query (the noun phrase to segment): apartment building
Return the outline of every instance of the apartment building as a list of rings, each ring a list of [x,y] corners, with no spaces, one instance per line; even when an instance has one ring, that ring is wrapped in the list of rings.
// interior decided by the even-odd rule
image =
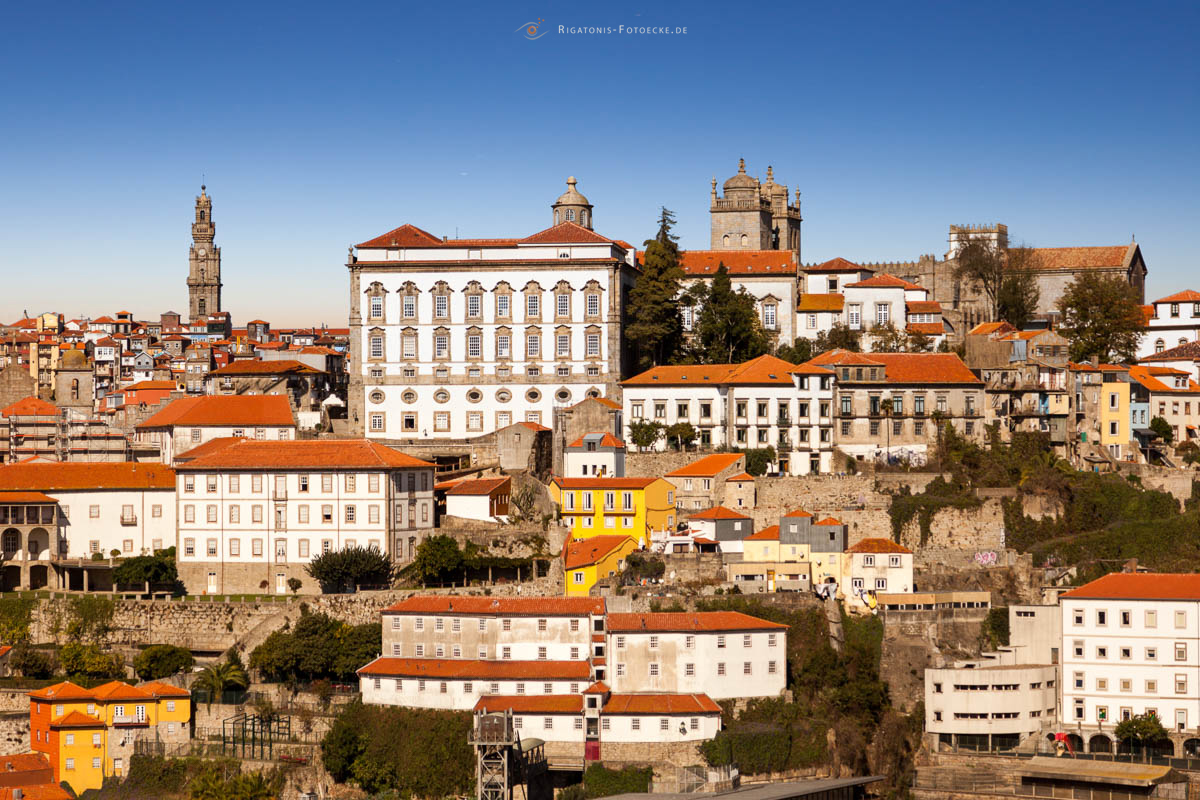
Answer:
[[[564,522],[569,526],[571,538],[585,539],[593,536],[623,534],[633,537],[640,547],[646,547],[654,537],[673,530],[675,526],[675,489],[670,482],[661,478],[555,478],[550,481],[549,490]]]
[[[287,441],[296,437],[296,423],[287,397],[280,395],[257,395],[253,396],[208,396],[179,398],[135,427],[136,442],[159,447],[161,464],[173,464],[178,456],[214,439],[233,437],[267,441]]]
[[[1161,416],[1172,427],[1174,444],[1186,441],[1194,441],[1200,438],[1200,385],[1191,376],[1189,371],[1164,366],[1137,365],[1129,367],[1128,378],[1145,390],[1151,419]]]
[[[322,553],[353,547],[373,547],[401,562],[413,558],[418,542],[434,527],[434,465],[368,440],[261,441],[250,439],[210,440],[201,454],[177,465],[177,559],[180,579],[191,593],[289,592],[288,579],[299,578],[304,592],[320,591],[304,567]]]
[[[833,372],[818,364],[794,365],[768,354],[741,364],[672,366],[656,367],[622,382],[625,423],[648,420],[667,426],[686,421],[697,430],[699,447],[775,448],[779,456],[771,470],[796,476],[830,471],[832,463],[833,433]],[[661,451],[667,446],[664,438],[654,446]]]
[[[1062,704],[1064,722],[1080,731],[1086,741],[1096,734],[1111,736],[1112,728],[1122,719],[1153,712],[1170,731],[1200,732],[1200,576],[1188,574],[1113,573],[1061,595],[1062,657]]]
[[[728,479],[745,471],[745,454],[735,452],[730,453],[716,453],[702,457],[667,473],[664,477],[675,486],[676,507],[682,512],[692,512],[723,505]]]
[[[626,444],[610,433],[601,431],[585,434],[563,448],[563,477],[625,477]]]
[[[1042,432],[1064,452],[1074,430],[1072,411],[1072,392],[1068,360],[1068,341],[1052,330],[1018,331],[1007,323],[991,322],[977,326],[965,336],[966,365],[986,383],[986,424],[998,422],[1002,439],[1007,441],[1014,432]]]
[[[175,744],[186,743],[190,737],[191,697],[188,690],[155,681],[133,686],[116,680],[88,690],[68,681],[35,690],[30,693],[30,746],[33,751],[45,755],[51,764],[55,783],[67,783],[77,795],[90,789],[99,789],[107,778],[126,776],[137,741],[144,740]]]
[[[614,535],[610,536],[597,536],[581,540],[571,540],[564,546],[563,554],[565,581],[565,593],[567,597],[588,596],[592,588],[599,580],[616,577],[624,570],[626,556],[637,550],[637,541],[630,536]]]
[[[1139,359],[1200,340],[1200,292],[1186,290],[1156,300],[1147,306],[1146,329],[1139,342],[1137,353]]]

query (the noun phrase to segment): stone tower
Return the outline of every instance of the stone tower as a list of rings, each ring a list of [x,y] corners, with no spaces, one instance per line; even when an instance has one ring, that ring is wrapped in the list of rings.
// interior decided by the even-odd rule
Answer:
[[[711,222],[711,250],[793,250],[799,260],[801,245],[801,226],[800,191],[796,189],[794,206],[788,202],[788,187],[774,182],[772,167],[768,166],[766,180],[762,182],[746,173],[744,159],[739,159],[738,173],[723,183],[723,196],[718,195],[716,178],[712,180],[710,208]]]
[[[552,206],[554,225],[566,222],[574,222],[590,230],[593,229],[592,211],[593,207],[583,195],[576,190],[576,178],[572,176],[567,179],[567,191],[559,197]]]
[[[206,187],[202,185],[201,195],[196,198],[195,217],[192,227],[193,242],[189,254],[189,275],[187,281],[189,295],[188,320],[193,320],[221,310],[221,271],[220,248],[214,246],[215,228],[211,213],[211,198],[206,195]]]

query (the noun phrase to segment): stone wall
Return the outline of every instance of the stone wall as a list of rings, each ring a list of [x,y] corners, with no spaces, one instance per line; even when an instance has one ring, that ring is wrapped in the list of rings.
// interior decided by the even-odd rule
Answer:
[[[666,566],[664,576],[667,581],[681,583],[718,580],[724,582],[725,576],[721,553],[697,553],[695,554],[668,554],[663,556],[663,560]]]
[[[26,702],[24,712],[0,713],[0,755],[11,755],[29,752],[31,748],[28,703]]]
[[[635,446],[630,443],[626,456],[626,463],[625,468],[627,477],[661,477],[670,472],[692,463],[708,453],[694,452],[676,452],[672,451],[639,453],[634,452]]]

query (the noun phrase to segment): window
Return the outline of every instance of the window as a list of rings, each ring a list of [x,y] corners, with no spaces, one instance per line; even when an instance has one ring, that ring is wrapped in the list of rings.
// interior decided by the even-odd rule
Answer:
[[[1186,642],[1175,642],[1175,661],[1187,661],[1187,646]]]
[[[1185,629],[1187,626],[1187,612],[1182,610],[1177,610],[1174,616],[1176,629]]]
[[[726,673],[725,664],[724,662],[718,662],[717,667],[717,676],[725,676]]]
[[[717,640],[717,645],[718,649],[725,648],[726,644],[726,639],[725,635],[718,635]]]
[[[526,294],[526,317],[535,319],[540,317],[540,295],[535,293]]]

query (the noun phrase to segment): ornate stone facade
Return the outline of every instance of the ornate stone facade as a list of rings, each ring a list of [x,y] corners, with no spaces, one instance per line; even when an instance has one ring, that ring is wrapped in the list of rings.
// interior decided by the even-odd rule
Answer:
[[[744,159],[739,159],[738,173],[723,183],[723,196],[718,196],[716,178],[712,180],[710,208],[711,220],[711,250],[792,250],[799,257],[801,246],[801,217],[799,188],[795,193],[795,204],[788,204],[788,186],[774,183],[772,167],[768,167],[766,180],[762,182],[746,173]]]
[[[194,320],[221,310],[221,256],[219,247],[214,246],[215,228],[211,213],[212,206],[211,199],[206,193],[206,187],[202,185],[202,194],[196,198],[195,219],[192,225],[193,242],[189,254],[189,276],[187,280],[189,299],[189,319]]]

